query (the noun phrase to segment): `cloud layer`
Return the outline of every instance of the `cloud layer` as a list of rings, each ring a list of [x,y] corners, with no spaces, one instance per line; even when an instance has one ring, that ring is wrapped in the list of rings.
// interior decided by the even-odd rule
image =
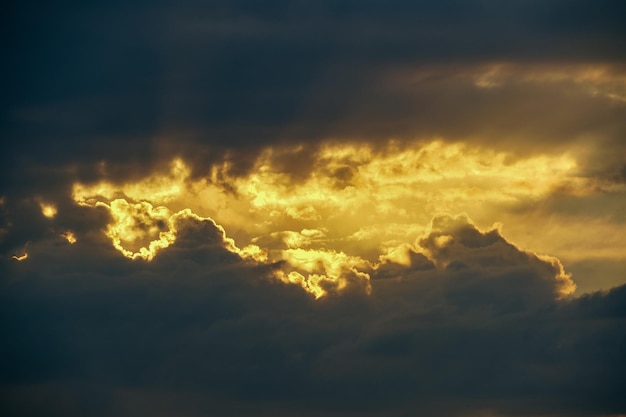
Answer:
[[[107,2],[97,1],[64,3],[14,2],[4,7],[0,119],[0,414],[15,416],[350,416],[539,417],[625,415],[626,330],[626,31],[625,6],[619,0],[437,1],[388,0]]]
[[[150,262],[131,261],[89,239],[61,246],[49,239],[30,249],[40,262],[2,262],[2,325],[3,408],[8,414],[36,415],[44,411],[50,415],[245,415],[255,410],[267,415],[405,415],[406,408],[423,415],[598,415],[618,413],[626,405],[619,395],[626,369],[622,352],[626,341],[624,287],[579,298],[558,299],[571,284],[558,261],[520,251],[494,231],[481,232],[462,217],[434,218],[429,232],[417,241],[424,253],[411,252],[408,266],[389,261],[372,272],[370,295],[357,287],[317,300],[295,285],[286,285],[275,278],[276,265],[252,264],[230,250],[221,230],[210,221],[186,220],[180,224],[178,239]]]

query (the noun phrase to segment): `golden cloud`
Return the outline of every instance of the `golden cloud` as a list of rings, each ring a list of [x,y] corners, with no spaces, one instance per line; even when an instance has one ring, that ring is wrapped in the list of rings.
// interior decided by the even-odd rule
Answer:
[[[506,84],[517,83],[550,84],[567,82],[578,86],[592,96],[601,96],[620,103],[626,103],[626,75],[621,67],[617,72],[616,68],[604,65],[573,64],[556,66],[547,64],[523,65],[508,63],[496,63],[482,68],[478,69],[474,75],[476,86],[482,88],[496,88]]]
[[[54,204],[47,202],[40,201],[39,203],[41,210],[42,214],[47,218],[51,219],[55,217],[58,211],[56,206]]]
[[[71,230],[67,230],[67,231],[61,234],[60,236],[64,238],[68,243],[73,244],[77,242],[77,239],[75,235]]]
[[[576,159],[571,154],[538,155],[521,159],[505,153],[435,140],[428,143],[400,144],[391,140],[384,148],[332,143],[320,146],[306,175],[283,170],[276,157],[288,158],[291,152],[301,152],[300,148],[268,148],[258,156],[253,170],[247,175],[233,175],[231,162],[213,165],[205,178],[190,178],[191,169],[180,158],[173,161],[168,172],[153,175],[140,181],[117,184],[105,181],[90,185],[75,183],[72,196],[79,205],[104,208],[110,213],[110,221],[104,232],[115,248],[128,258],[150,260],[177,240],[179,222],[185,218],[212,222],[223,233],[224,247],[242,257],[260,262],[277,262],[283,267],[276,273],[277,279],[299,285],[317,297],[358,285],[369,291],[370,274],[383,263],[393,262],[409,266],[414,252],[435,260],[432,250],[449,246],[454,239],[451,235],[441,234],[426,248],[414,244],[415,237],[434,232],[423,227],[438,213],[467,213],[473,218],[493,217],[504,210],[514,211],[517,205],[541,201],[556,192],[567,192],[573,195],[586,195],[597,191],[592,180],[579,176]],[[563,271],[556,279],[568,280]],[[244,243],[241,250],[234,242]],[[226,228],[233,237],[226,237]]]

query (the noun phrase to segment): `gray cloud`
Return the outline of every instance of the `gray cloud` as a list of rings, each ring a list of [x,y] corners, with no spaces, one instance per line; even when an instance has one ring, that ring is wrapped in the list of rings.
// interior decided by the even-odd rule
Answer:
[[[42,241],[31,247],[33,262],[2,262],[2,408],[14,415],[35,415],[45,410],[53,415],[147,415],[159,403],[164,415],[246,415],[256,407],[276,415],[358,415],[404,415],[409,409],[422,415],[470,416],[489,409],[497,415],[598,415],[623,412],[625,406],[617,388],[624,383],[624,286],[575,299],[555,300],[558,270],[553,264],[519,251],[495,232],[482,233],[461,218],[436,219],[430,234],[419,242],[433,254],[438,268],[425,268],[424,259],[415,255],[416,268],[396,269],[395,276],[373,280],[371,297],[357,291],[315,300],[298,287],[275,281],[270,266],[250,264],[224,248],[222,233],[209,221],[190,221],[181,226],[181,239],[150,262],[131,261],[89,239],[52,250],[53,241]],[[433,246],[437,236],[452,236],[444,245]]]
[[[214,164],[229,160],[235,175],[250,171],[262,147],[303,145],[301,151],[276,155],[273,162],[296,183],[308,175],[320,143],[327,140],[371,143],[383,147],[388,139],[458,141],[509,152],[514,157],[591,147],[580,161],[582,175],[622,185],[626,161],[624,88],[625,8],[620,1],[467,1],[419,2],[360,1],[99,2],[54,4],[13,2],[2,13],[4,67],[0,79],[0,167],[0,413],[8,415],[111,416],[289,415],[450,416],[592,416],[625,414],[626,287],[556,300],[565,281],[558,262],[522,251],[496,232],[481,232],[469,223],[441,218],[409,254],[410,266],[387,262],[371,273],[372,296],[359,288],[315,301],[297,286],[276,281],[271,272],[281,265],[257,265],[225,249],[224,235],[212,222],[186,219],[175,244],[158,254],[152,262],[129,261],[113,248],[102,232],[109,220],[106,210],[79,207],[70,198],[72,182],[131,181],[163,169],[174,156],[182,156],[203,177]],[[591,198],[555,194],[542,206],[518,209],[574,216],[599,215],[621,223],[622,194],[599,189]],[[607,289],[621,282],[621,260],[574,263],[574,276],[586,289],[599,279]],[[60,211],[52,220],[42,216],[38,200],[53,201]],[[605,68],[607,78],[575,78],[585,68]],[[350,182],[350,166],[333,174],[342,188]],[[28,243],[29,259],[21,263],[10,258]],[[485,78],[494,64],[508,64],[496,79]],[[79,240],[71,246],[59,234],[72,229]]]
[[[479,137],[488,144],[525,142],[517,151],[556,142],[563,143],[589,136],[607,136],[612,147],[620,144],[624,133],[624,107],[576,93],[560,83],[554,86],[507,85],[496,91],[484,91],[455,77],[469,67],[493,62],[614,65],[623,75],[624,7],[617,1],[586,2],[553,0],[546,2],[518,2],[450,1],[434,4],[423,2],[265,2],[262,6],[255,2],[180,2],[175,5],[159,4],[148,8],[118,3],[75,5],[57,9],[42,5],[36,14],[20,4],[10,8],[6,16],[10,41],[5,54],[12,65],[5,68],[2,131],[5,149],[3,163],[7,188],[22,188],[25,174],[36,168],[72,164],[79,158],[86,167],[105,159],[127,172],[146,171],[173,154],[182,154],[201,169],[236,147],[239,165],[243,169],[260,144],[316,142],[329,138],[369,139],[443,136],[452,140]],[[393,90],[387,85],[398,73],[431,72],[421,83],[400,84]]]

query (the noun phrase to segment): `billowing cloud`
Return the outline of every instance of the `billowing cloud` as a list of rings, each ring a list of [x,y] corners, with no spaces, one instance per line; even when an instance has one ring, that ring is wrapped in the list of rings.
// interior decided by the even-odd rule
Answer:
[[[268,147],[257,156],[249,173],[236,173],[229,158],[210,167],[206,176],[193,175],[189,164],[179,158],[174,159],[167,170],[161,168],[146,176],[119,182],[102,163],[99,181],[73,183],[70,197],[74,206],[98,210],[109,219],[92,224],[94,234],[101,227],[115,248],[128,258],[150,260],[176,241],[179,221],[190,220],[213,222],[227,237],[228,247],[233,253],[262,262],[283,263],[279,279],[299,284],[319,297],[353,282],[369,287],[370,272],[386,260],[403,258],[401,264],[411,264],[404,249],[425,231],[425,224],[441,213],[467,213],[482,229],[491,227],[494,219],[502,219],[514,242],[522,240],[522,248],[578,261],[599,255],[620,259],[624,248],[619,238],[607,239],[606,231],[625,227],[599,219],[595,227],[564,240],[573,220],[565,216],[552,220],[550,228],[541,233],[529,234],[526,229],[543,220],[544,212],[536,209],[558,199],[575,198],[584,201],[607,197],[619,200],[626,189],[619,182],[587,176],[575,153],[549,154],[525,157],[470,144],[449,144],[439,141],[406,143],[390,140],[384,147],[329,142],[314,149],[304,147]],[[21,256],[16,252],[26,241],[42,237],[51,232],[61,235],[77,228],[61,215],[56,219],[43,214],[42,229],[18,240],[18,228],[14,236],[15,244],[7,248],[11,256]],[[436,244],[444,245],[445,235],[434,243],[423,242],[421,249],[437,259]],[[304,164],[289,165],[290,158],[300,159],[302,151],[311,151]]]
[[[464,297],[469,301],[475,299],[472,288],[488,288],[494,301],[512,309],[522,299],[540,304],[570,295],[575,291],[575,285],[558,259],[521,250],[505,240],[496,228],[482,233],[464,215],[454,217],[450,216],[438,216],[433,219],[425,235],[418,239],[414,248],[405,248],[406,269],[391,268],[392,276],[397,279],[420,278],[428,288],[435,288],[439,285],[461,287],[458,295]],[[387,263],[398,264],[391,258],[387,258],[380,268],[385,276],[389,275]],[[484,299],[489,298],[485,293],[476,299]],[[459,280],[452,283],[447,280]]]
[[[623,381],[625,363],[621,352],[624,336],[623,287],[578,298],[558,298],[571,283],[557,261],[521,251],[503,239],[497,230],[480,231],[464,217],[441,216],[433,220],[427,232],[410,248],[407,265],[388,260],[372,272],[371,291],[349,291],[318,299],[275,278],[276,264],[251,263],[231,250],[222,230],[211,221],[190,217],[180,219],[176,240],[147,263],[127,259],[116,251],[102,252],[102,241],[82,239],[51,254],[47,247],[56,242],[43,240],[30,249],[41,262],[2,262],[3,357],[3,410],[15,413],[81,415],[98,412],[104,415],[147,414],[158,408],[177,415],[225,414],[242,415],[257,407],[277,415],[320,415],[337,414],[404,415],[407,408],[424,415],[468,416],[485,414],[600,415],[618,412],[625,406],[617,388]],[[316,258],[307,253],[311,268],[332,268],[338,253],[321,254]],[[57,395],[41,395],[39,403],[31,400],[43,391]],[[299,259],[300,271],[308,266]]]
[[[15,2],[2,10],[4,36],[0,132],[0,415],[198,416],[227,415],[512,417],[517,416],[619,416],[625,414],[624,310],[626,250],[626,83],[624,5],[618,0],[460,1],[198,1],[135,3],[96,0],[85,4],[43,5]]]
[[[412,243],[416,236],[424,232],[424,225],[441,212],[466,213],[482,227],[490,227],[494,219],[500,219],[513,236],[513,241],[526,240],[525,248],[566,257],[570,259],[583,259],[596,253],[619,258],[623,247],[620,240],[607,239],[603,230],[625,227],[602,220],[583,234],[576,232],[563,247],[561,238],[572,225],[567,216],[552,221],[551,228],[558,228],[559,233],[528,234],[526,228],[542,220],[544,213],[535,209],[558,199],[571,198],[588,201],[598,198],[614,198],[618,201],[626,190],[622,184],[587,176],[574,154],[542,155],[524,158],[482,147],[459,144],[447,144],[443,141],[403,143],[391,141],[384,147],[346,145],[332,142],[320,147],[308,157],[306,167],[296,165],[290,168],[281,161],[300,155],[304,147],[267,148],[255,159],[253,171],[245,175],[234,173],[228,160],[213,166],[206,177],[194,177],[184,160],[178,159],[171,163],[169,172],[161,171],[135,181],[113,183],[106,180],[90,184],[74,183],[72,198],[82,206],[105,207],[113,216],[106,233],[120,250],[127,250],[136,245],[127,255],[152,259],[157,249],[168,246],[174,239],[174,216],[200,216],[217,222],[237,244],[276,261],[310,257],[319,261],[336,257],[353,260],[350,266],[376,263],[379,257]],[[535,241],[541,235],[544,242]]]

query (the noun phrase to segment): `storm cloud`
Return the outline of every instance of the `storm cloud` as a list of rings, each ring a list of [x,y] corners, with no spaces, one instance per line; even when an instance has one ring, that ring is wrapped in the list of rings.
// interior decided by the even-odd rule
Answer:
[[[526,416],[617,416],[625,414],[626,358],[626,180],[626,8],[620,1],[351,1],[240,1],[74,2],[9,2],[1,15],[4,38],[0,106],[0,414],[15,416],[398,416],[495,417]]]
[[[420,240],[426,248],[443,233],[451,239],[434,251],[437,268],[405,268],[392,279],[372,280],[373,293],[351,292],[315,300],[295,285],[286,285],[272,277],[272,270],[280,266],[251,264],[224,248],[223,234],[208,222],[189,222],[177,243],[147,264],[105,254],[95,241],[62,246],[38,263],[4,262],[2,268],[3,408],[7,414],[30,415],[169,415],[326,414],[406,415],[406,410],[423,415],[469,416],[487,412],[497,415],[597,415],[618,413],[625,405],[620,393],[626,372],[623,351],[626,344],[624,286],[602,293],[558,300],[555,294],[564,278],[556,264],[519,251],[494,232],[481,232],[462,218],[435,219],[432,232]],[[67,262],[80,256],[82,263]]]

